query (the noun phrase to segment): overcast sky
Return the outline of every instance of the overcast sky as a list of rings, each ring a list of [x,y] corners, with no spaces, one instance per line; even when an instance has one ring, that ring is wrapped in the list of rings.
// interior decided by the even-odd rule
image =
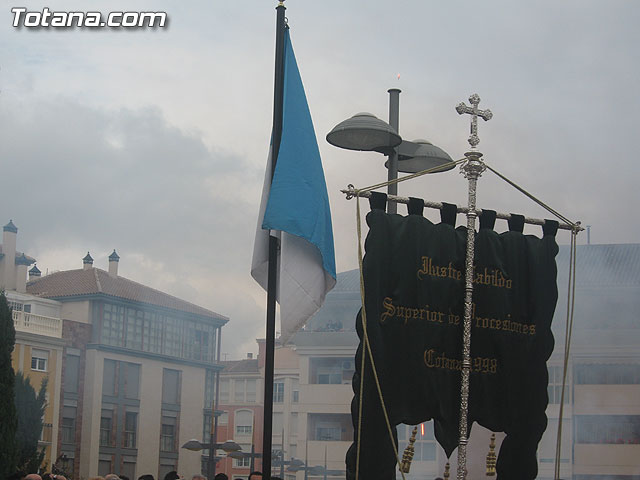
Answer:
[[[72,1],[5,3],[0,15],[0,224],[12,219],[18,228],[18,249],[36,258],[42,272],[78,268],[89,250],[97,267],[107,269],[107,257],[115,247],[121,257],[119,274],[226,315],[231,319],[223,334],[223,350],[231,360],[256,350],[255,339],[264,335],[266,296],[249,275],[254,232],[271,128],[276,1],[257,0],[165,2],[159,1]],[[640,241],[638,221],[638,117],[640,110],[640,4],[632,1],[436,2],[422,0],[317,2],[286,1],[291,36],[316,129],[332,207],[338,272],[356,268],[355,205],[338,192],[349,183],[364,187],[387,179],[380,154],[342,151],[326,143],[324,137],[337,122],[364,110],[388,120],[388,88],[400,87],[400,134],[407,139],[426,138],[458,160],[468,148],[469,120],[455,113],[455,106],[476,91],[495,117],[489,122],[479,121],[480,148],[486,161],[567,216],[592,226],[591,243],[632,243]],[[113,10],[167,11],[169,27],[156,29],[13,29],[12,5],[35,10]],[[400,193],[437,201],[466,204],[466,181],[456,170],[399,185]],[[478,206],[545,218],[545,213],[487,172],[479,182]],[[569,243],[567,233],[559,235],[559,243]]]

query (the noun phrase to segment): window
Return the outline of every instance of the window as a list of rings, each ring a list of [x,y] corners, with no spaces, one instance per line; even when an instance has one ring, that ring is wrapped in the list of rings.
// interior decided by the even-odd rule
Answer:
[[[126,476],[131,479],[135,479],[136,477],[135,473],[136,463],[136,456],[131,458],[127,458],[123,459],[122,466],[120,473],[121,475]]]
[[[256,385],[257,383],[255,379],[247,379],[246,382],[246,402],[249,403],[255,403],[256,401]]]
[[[548,366],[549,377],[548,388],[549,404],[559,404],[561,400],[562,396],[563,368],[562,366]],[[569,386],[570,376],[568,372],[567,374],[564,392],[564,398],[563,403],[566,404],[571,403],[569,402],[570,390],[570,384]]]
[[[284,382],[275,382],[273,386],[273,402],[276,403],[283,403],[284,399]]]
[[[293,379],[292,384],[292,403],[298,403],[299,401],[299,382],[297,379]]]
[[[640,384],[640,364],[579,364],[574,366],[575,372],[575,384],[618,384],[635,385]]]
[[[46,372],[47,368],[49,352],[44,350],[38,350],[32,348],[31,369],[35,371],[39,371]]]
[[[24,307],[23,303],[16,301],[7,299],[7,303],[9,308],[13,311],[23,311],[23,307]]]
[[[136,448],[137,420],[138,412],[125,412],[125,421],[123,435],[123,448]]]
[[[113,360],[104,359],[103,382],[103,387],[102,394],[109,396],[117,396],[116,381],[117,377],[116,373],[117,367],[117,362]]]
[[[125,366],[125,383],[124,387],[125,393],[125,398],[132,399],[139,399],[139,388],[140,368],[140,364],[126,363],[121,363],[121,366]]]
[[[79,368],[80,360],[80,356],[67,354],[65,358],[64,385],[64,393],[77,393],[78,391]]]
[[[180,370],[163,369],[162,403],[177,405],[180,403]]]
[[[71,444],[75,443],[75,431],[76,411],[76,407],[64,406],[62,416],[61,427],[62,443],[66,443]]]
[[[234,401],[237,403],[255,403],[256,399],[256,379],[234,379]]]
[[[327,441],[342,441],[349,440],[347,432],[352,431],[351,416],[348,414],[309,414],[307,418],[308,422],[307,434],[308,440]]]
[[[229,402],[229,380],[227,379],[220,379],[219,384],[220,391],[219,396],[219,403],[222,404],[228,404]]]
[[[235,427],[236,435],[241,436],[248,436],[252,435],[253,429],[253,412],[249,410],[239,410],[235,412]]]
[[[176,436],[176,418],[163,416],[162,419],[161,432],[160,447],[160,451],[165,452],[175,452],[176,450],[175,442]]]
[[[312,358],[310,364],[310,383],[315,384],[350,384],[355,371],[353,359],[345,357],[331,358],[324,358]]]
[[[207,370],[205,374],[205,384],[204,409],[210,409],[214,403],[215,399],[215,386],[216,372],[212,370]]]
[[[316,432],[315,439],[322,441],[341,441],[341,429],[339,424],[337,425],[330,423],[319,423],[316,427]]]
[[[234,459],[233,464],[234,468],[249,468],[251,464],[251,457],[245,457],[243,458]],[[251,453],[251,444],[240,444],[241,452],[246,453]]]
[[[112,472],[112,468],[111,467],[112,463],[111,460],[101,459],[99,459],[98,466],[98,475],[101,476],[105,476]]]
[[[573,417],[576,428],[576,443],[583,444],[640,444],[640,416],[624,415],[577,415]]]
[[[113,427],[113,411],[108,409],[103,409],[102,411],[100,423],[100,446],[106,446],[108,447],[113,446],[113,437],[112,433]]]
[[[234,401],[237,402],[244,402],[245,392],[245,381],[242,379],[236,379],[234,382]]]

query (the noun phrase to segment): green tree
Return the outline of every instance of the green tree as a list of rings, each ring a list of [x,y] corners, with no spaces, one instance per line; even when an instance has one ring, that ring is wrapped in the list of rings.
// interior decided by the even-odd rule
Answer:
[[[15,330],[11,312],[5,296],[4,291],[0,291],[0,393],[0,440],[0,478],[6,478],[14,472],[16,467],[16,452],[14,439],[17,425],[16,409],[14,403],[14,390],[15,376],[12,364],[11,357],[15,344]]]
[[[25,377],[22,372],[17,372],[15,384],[15,403],[17,415],[17,426],[15,440],[17,451],[17,465],[21,470],[32,473],[37,472],[42,464],[45,454],[45,449],[38,450],[38,444],[43,428],[43,417],[46,406],[46,391],[48,379],[43,379],[38,394],[31,384],[29,377]]]

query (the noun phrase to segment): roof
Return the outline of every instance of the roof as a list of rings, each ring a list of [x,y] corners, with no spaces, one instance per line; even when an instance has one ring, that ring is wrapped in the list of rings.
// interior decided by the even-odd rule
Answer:
[[[27,283],[27,293],[46,298],[51,298],[62,301],[66,298],[96,294],[102,294],[136,302],[148,304],[198,315],[228,321],[228,318],[217,313],[188,302],[120,276],[114,276],[103,270],[96,268],[90,268],[57,272],[31,281]]]
[[[219,363],[224,367],[221,374],[257,373],[255,374],[259,374],[258,359],[242,359],[244,360],[232,361],[223,361]]]

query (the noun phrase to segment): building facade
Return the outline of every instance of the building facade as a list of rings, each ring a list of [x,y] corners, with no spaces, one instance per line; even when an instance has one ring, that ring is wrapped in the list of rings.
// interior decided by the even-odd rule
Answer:
[[[24,371],[37,391],[43,378],[48,378],[47,401],[41,445],[46,448],[47,465],[55,463],[77,479],[115,472],[133,478],[149,473],[160,479],[169,471],[178,469],[185,475],[201,473],[201,455],[179,448],[190,439],[199,437],[208,425],[211,413],[212,380],[222,367],[218,364],[221,329],[229,318],[117,275],[119,258],[115,251],[109,257],[108,270],[96,269],[89,253],[83,259],[83,268],[41,276],[36,266],[32,268],[27,282],[27,268],[36,260],[16,250],[17,229],[11,220],[3,229],[3,241],[0,251],[0,288],[7,291],[16,329],[16,347],[13,354],[14,369]]]
[[[229,320],[223,316],[124,278],[117,274],[118,258],[114,251],[110,258],[109,271],[94,268],[91,255],[84,256],[82,269],[58,272],[30,281],[26,287],[29,294],[59,301],[63,321],[62,336],[66,342],[62,360],[62,388],[58,442],[60,452],[68,458],[67,469],[76,476],[87,477],[113,472],[121,473],[132,478],[148,473],[161,477],[171,470],[194,473],[202,471],[199,457],[179,447],[188,440],[199,436],[205,422],[206,381],[221,367],[216,362],[221,327]]]

